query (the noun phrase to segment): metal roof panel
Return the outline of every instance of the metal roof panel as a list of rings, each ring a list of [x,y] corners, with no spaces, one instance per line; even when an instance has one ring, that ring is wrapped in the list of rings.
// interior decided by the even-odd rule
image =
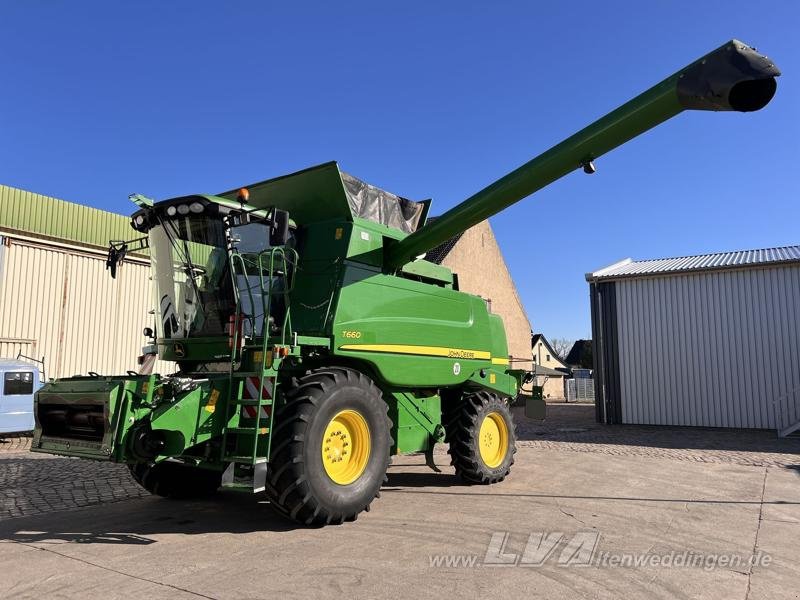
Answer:
[[[782,247],[735,251],[689,256],[635,261],[631,259],[626,259],[588,274],[586,280],[612,279],[625,277],[648,276],[685,272],[724,269],[787,263],[800,262],[800,245]]]
[[[129,217],[7,186],[0,185],[0,229],[13,230],[53,239],[79,243],[100,248],[107,248],[110,239],[123,240],[136,237],[136,232],[131,228]]]

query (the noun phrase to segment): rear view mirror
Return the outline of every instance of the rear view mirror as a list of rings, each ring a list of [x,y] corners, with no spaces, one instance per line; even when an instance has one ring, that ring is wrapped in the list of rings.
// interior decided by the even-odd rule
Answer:
[[[282,246],[286,244],[289,238],[289,213],[286,211],[275,209],[272,216],[272,223],[270,229],[270,246]]]
[[[110,271],[111,278],[116,278],[117,266],[123,261],[128,249],[127,243],[123,243],[118,246],[111,242],[109,248],[106,263],[106,269]]]
[[[117,267],[123,262],[128,252],[138,253],[149,247],[149,240],[147,236],[127,241],[113,240],[110,241],[106,263],[106,269],[109,270],[112,278],[116,278]]]

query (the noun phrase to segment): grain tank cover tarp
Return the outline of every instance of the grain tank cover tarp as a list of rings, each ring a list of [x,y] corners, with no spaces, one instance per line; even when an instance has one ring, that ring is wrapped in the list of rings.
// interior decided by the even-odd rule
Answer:
[[[246,186],[249,191],[249,204],[261,208],[276,207],[289,212],[292,219],[300,225],[336,219],[352,219],[356,217],[378,222],[406,233],[413,233],[422,223],[426,203],[408,200],[366,183],[348,174],[341,172],[336,162],[329,162],[287,175]],[[239,188],[218,195],[224,198],[236,201]]]
[[[341,175],[351,212],[355,216],[386,225],[400,230],[406,233],[412,233],[418,228],[424,207],[423,203],[416,202],[400,197],[362,181],[342,171]]]

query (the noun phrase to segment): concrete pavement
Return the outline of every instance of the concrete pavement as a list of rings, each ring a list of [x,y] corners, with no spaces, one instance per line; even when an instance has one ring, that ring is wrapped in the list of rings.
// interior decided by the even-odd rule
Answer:
[[[273,515],[265,501],[228,493],[203,502],[179,502],[144,497],[0,521],[0,598],[192,598],[249,598],[325,596],[363,598],[503,597],[594,598],[796,598],[800,589],[800,471],[790,466],[709,463],[648,456],[566,451],[522,446],[511,478],[496,487],[461,486],[448,467],[439,475],[427,469],[419,457],[402,457],[391,466],[389,482],[371,511],[354,523],[320,529],[299,529]],[[589,566],[563,565],[564,550],[574,539],[590,540],[599,533]],[[532,533],[542,555],[551,540],[560,539],[540,566],[525,565],[524,550]],[[717,566],[666,566],[668,556],[716,558]],[[719,564],[719,555],[743,560],[760,553],[770,557],[767,565]],[[624,559],[662,561],[655,566],[613,566],[613,558]],[[517,566],[488,566],[498,557]],[[492,539],[504,543],[486,555]]]

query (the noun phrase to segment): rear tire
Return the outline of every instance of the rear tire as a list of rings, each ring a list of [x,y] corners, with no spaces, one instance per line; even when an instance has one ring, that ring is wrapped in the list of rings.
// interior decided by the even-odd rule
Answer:
[[[286,392],[284,401],[276,412],[271,455],[266,484],[266,493],[273,507],[279,514],[306,525],[336,524],[356,519],[357,515],[370,507],[386,477],[391,445],[391,422],[387,416],[388,408],[381,391],[367,376],[355,370],[339,367],[328,367],[315,370],[301,378]]]
[[[155,464],[141,463],[129,466],[132,476],[138,484],[152,494],[173,499],[190,499],[210,496],[215,493],[221,484],[221,473],[189,466],[174,462],[162,462]]]
[[[452,406],[448,414],[446,429],[446,440],[449,444],[449,454],[457,475],[467,482],[473,484],[488,484],[500,482],[508,475],[513,464],[516,451],[515,429],[512,416],[507,401],[495,394],[487,391],[466,393],[457,405]]]

